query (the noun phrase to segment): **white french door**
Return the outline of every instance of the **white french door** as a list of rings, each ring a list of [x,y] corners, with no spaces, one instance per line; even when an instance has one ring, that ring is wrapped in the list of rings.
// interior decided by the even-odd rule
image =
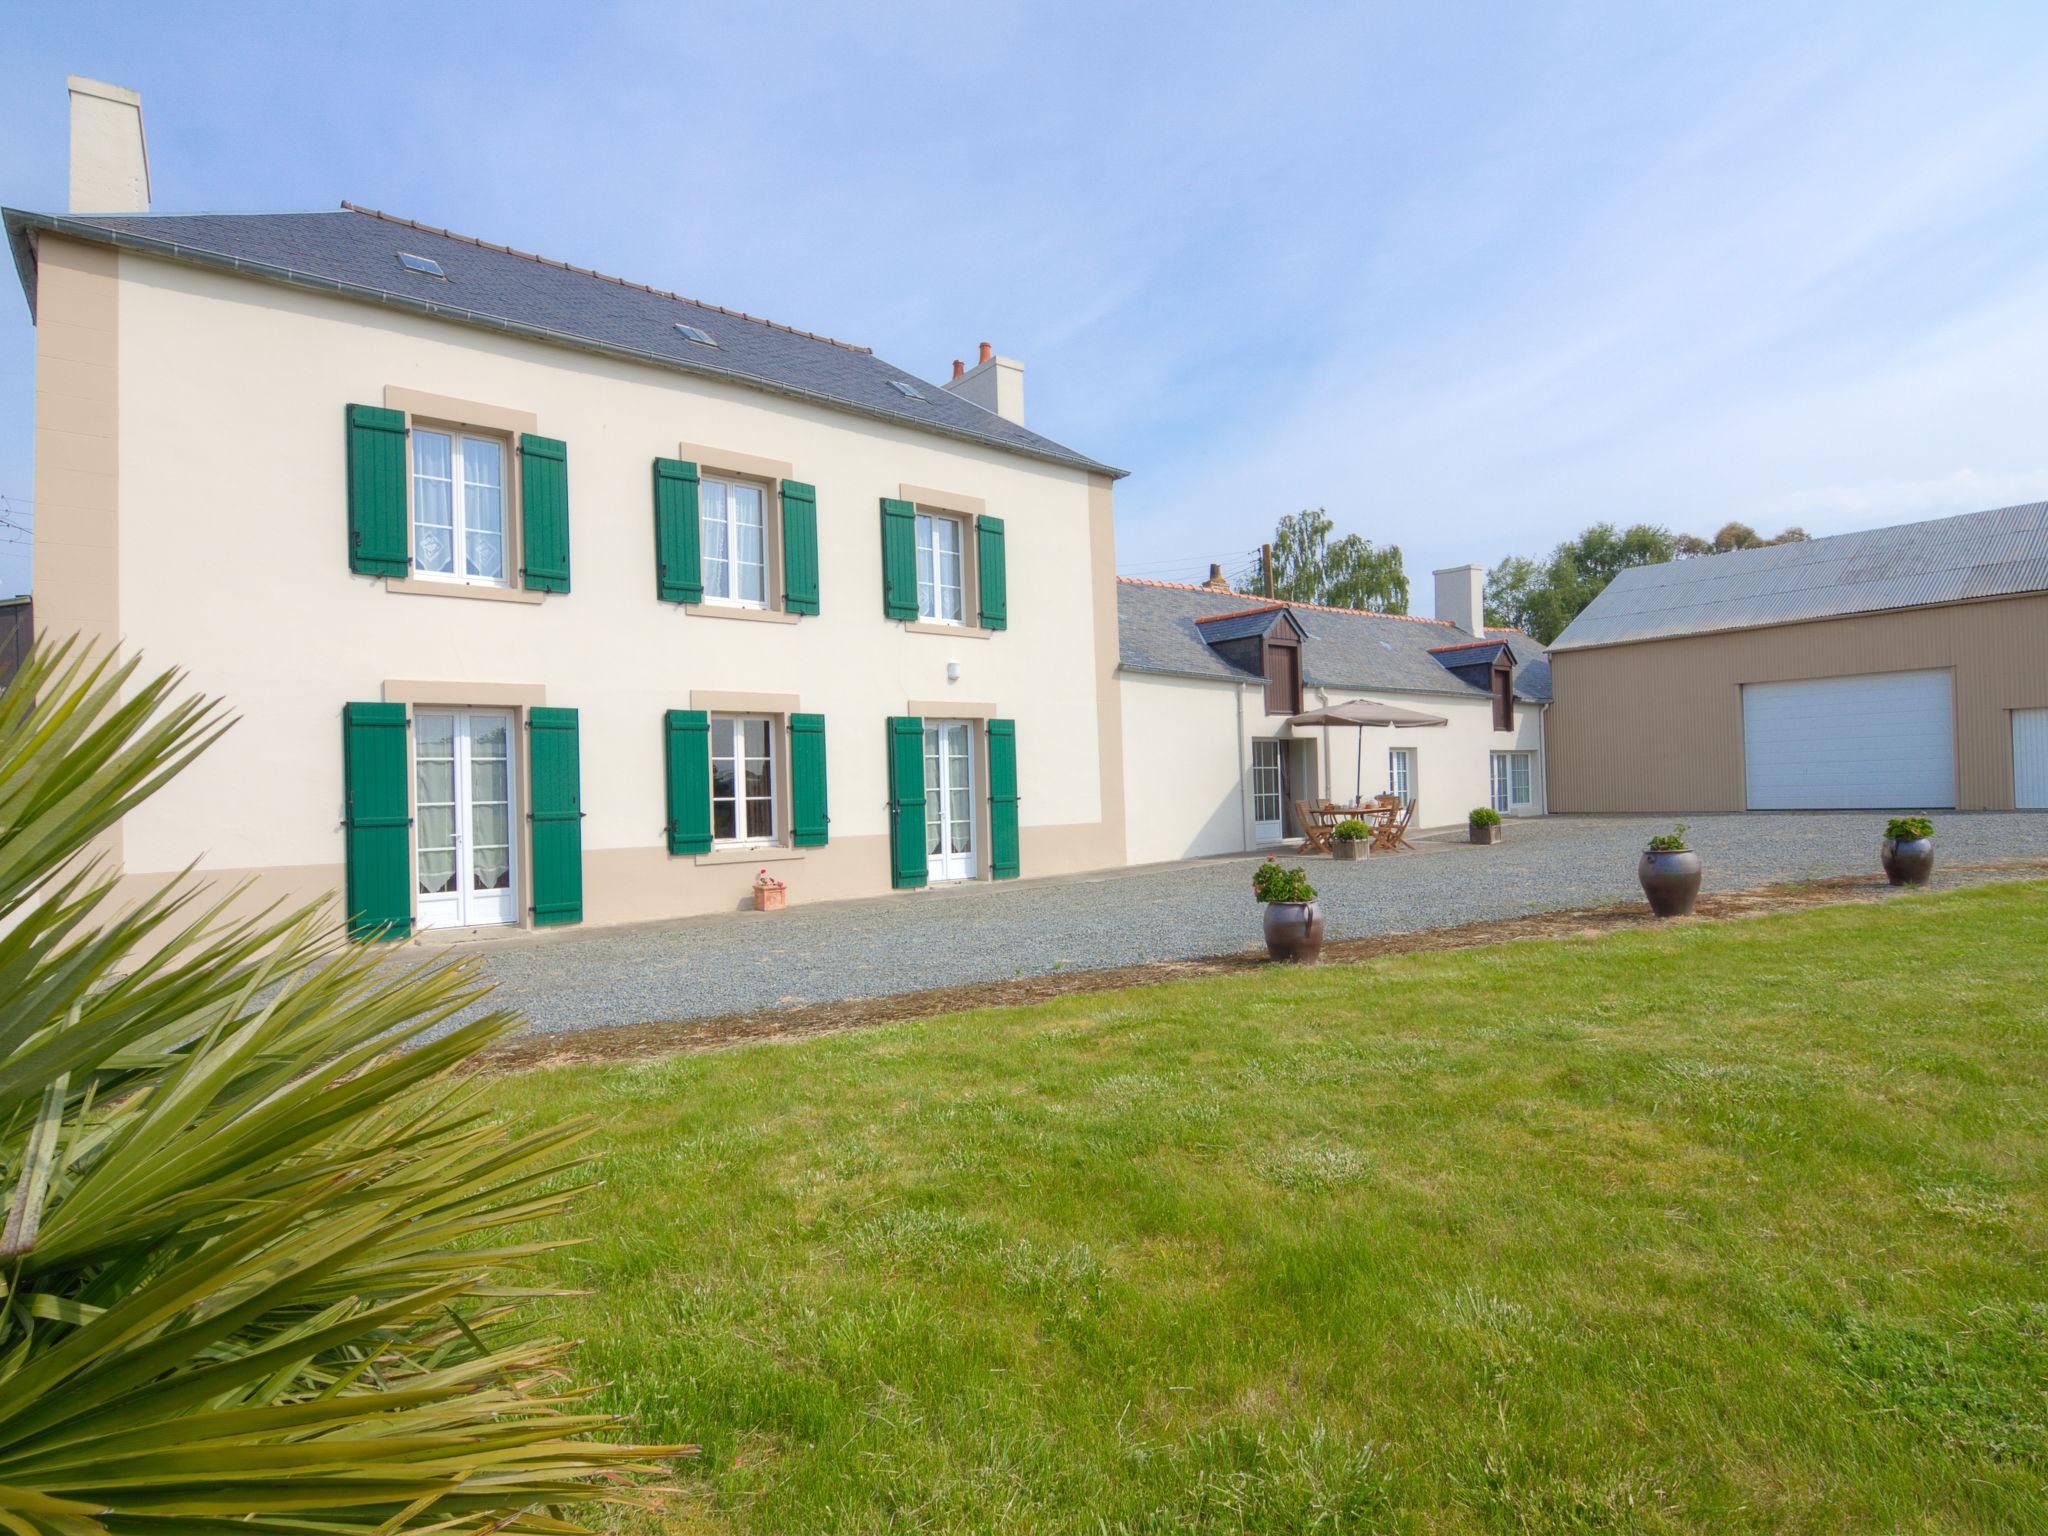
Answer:
[[[976,866],[972,731],[967,721],[927,721],[924,734],[928,878],[933,881],[974,879]]]
[[[414,719],[416,888],[419,926],[471,926],[514,923],[518,912],[513,828],[514,776],[512,715],[502,711],[418,711]]]
[[[1283,767],[1284,743],[1276,739],[1252,741],[1251,779],[1254,841],[1260,843],[1277,841],[1283,836],[1284,796],[1285,777]]]

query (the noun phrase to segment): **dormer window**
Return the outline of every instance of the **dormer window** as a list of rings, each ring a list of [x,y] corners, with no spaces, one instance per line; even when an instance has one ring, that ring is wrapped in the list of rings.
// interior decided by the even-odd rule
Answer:
[[[1294,715],[1302,712],[1302,685],[1301,646],[1290,624],[1276,623],[1264,638],[1263,651],[1266,703],[1266,712],[1270,715]]]
[[[1493,726],[1496,731],[1510,731],[1514,729],[1513,666],[1507,650],[1504,646],[1494,659],[1490,675],[1493,710]]]

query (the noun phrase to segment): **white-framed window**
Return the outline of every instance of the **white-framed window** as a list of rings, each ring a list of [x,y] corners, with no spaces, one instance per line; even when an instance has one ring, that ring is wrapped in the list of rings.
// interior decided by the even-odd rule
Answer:
[[[1530,807],[1533,802],[1533,752],[1493,752],[1491,758],[1492,807],[1498,812],[1505,814]]]
[[[507,445],[499,439],[415,425],[411,432],[413,572],[418,577],[500,587],[507,584]]]
[[[776,837],[774,723],[766,717],[714,716],[711,722],[712,828],[714,843],[735,846],[772,844]]]
[[[1415,750],[1411,748],[1391,748],[1388,755],[1388,791],[1397,796],[1404,808],[1413,797],[1415,780]]]
[[[768,599],[766,493],[761,485],[747,481],[706,475],[699,484],[704,601],[765,608]]]
[[[921,512],[916,517],[919,618],[932,622],[965,624],[964,527],[962,519]]]

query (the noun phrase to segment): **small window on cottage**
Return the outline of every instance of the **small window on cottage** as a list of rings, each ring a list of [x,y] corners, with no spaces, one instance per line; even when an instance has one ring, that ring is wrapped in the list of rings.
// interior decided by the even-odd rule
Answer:
[[[774,747],[775,733],[767,717],[714,716],[710,723],[712,782],[712,831],[714,843],[730,846],[759,846],[773,843],[776,836]]]
[[[961,519],[919,512],[916,517],[916,544],[919,615],[922,620],[940,623],[965,624],[964,531]]]
[[[411,433],[413,504],[412,531],[414,574],[424,578],[497,586],[507,585],[506,544],[506,444],[497,439],[415,426]]]
[[[707,475],[700,479],[701,559],[705,602],[759,608],[767,606],[767,563],[766,494],[761,484]]]

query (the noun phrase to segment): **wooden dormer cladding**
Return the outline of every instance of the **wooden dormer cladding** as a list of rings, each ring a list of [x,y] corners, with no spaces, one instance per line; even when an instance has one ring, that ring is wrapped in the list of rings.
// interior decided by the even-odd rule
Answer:
[[[1493,709],[1493,728],[1497,731],[1510,731],[1514,729],[1513,659],[1504,644],[1496,654],[1490,667],[1489,678]]]
[[[1290,620],[1284,617],[1275,622],[1263,638],[1262,653],[1262,669],[1266,682],[1266,710],[1268,714],[1293,715],[1302,712],[1302,659],[1301,636]]]

